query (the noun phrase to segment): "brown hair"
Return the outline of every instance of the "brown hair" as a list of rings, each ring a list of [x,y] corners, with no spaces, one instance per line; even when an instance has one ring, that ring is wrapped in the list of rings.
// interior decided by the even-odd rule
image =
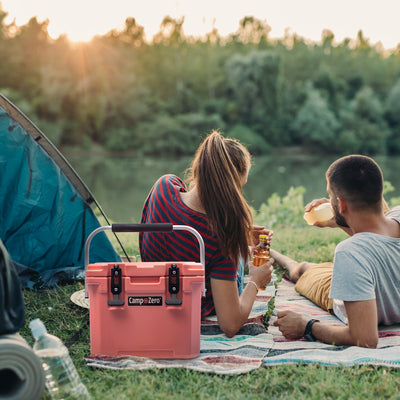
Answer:
[[[344,198],[351,203],[358,209],[369,209],[372,211],[380,211],[382,206],[383,178],[382,172],[378,164],[372,158],[361,155],[348,155],[337,160],[327,169],[326,176],[331,189],[336,196]]]
[[[198,148],[191,166],[188,171],[188,177],[191,187],[196,186],[211,228],[218,238],[223,254],[237,263],[240,256],[248,257],[248,247],[251,243],[251,233],[253,222],[251,210],[243,196],[241,179],[248,173],[251,163],[251,157],[247,149],[235,139],[223,138],[218,131],[213,131],[202,143]]]

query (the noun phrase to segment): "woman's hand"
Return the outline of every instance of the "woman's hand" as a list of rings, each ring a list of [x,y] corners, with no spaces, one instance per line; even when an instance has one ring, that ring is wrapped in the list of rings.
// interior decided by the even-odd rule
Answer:
[[[234,336],[247,320],[258,292],[254,285],[246,285],[242,293],[239,298],[237,282],[220,279],[210,278],[214,303],[219,325],[222,331],[229,337]],[[271,260],[258,268],[249,263],[249,279],[255,282],[258,288],[265,286],[271,281],[274,259],[269,259]]]
[[[253,281],[257,284],[258,288],[262,288],[266,286],[271,282],[273,269],[274,260],[272,257],[268,262],[258,267],[254,266],[252,262],[248,262],[249,272],[249,280]]]
[[[273,231],[271,230],[269,230],[264,228],[266,227],[262,226],[253,225],[252,233],[253,245],[254,246],[256,246],[259,242],[259,235],[262,234],[267,235],[267,243],[271,244],[270,243],[273,235]]]

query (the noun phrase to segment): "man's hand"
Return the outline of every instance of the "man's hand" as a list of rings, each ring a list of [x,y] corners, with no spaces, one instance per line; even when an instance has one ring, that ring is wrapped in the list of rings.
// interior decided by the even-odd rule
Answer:
[[[305,207],[304,211],[307,212],[311,211],[311,209],[316,207],[320,205],[325,203],[329,203],[330,201],[329,199],[325,198],[321,198],[319,199],[315,199],[308,203]]]
[[[314,208],[322,204],[331,202],[326,198],[321,198],[319,199],[315,199],[307,204],[305,207],[305,212],[309,212],[310,211]],[[316,222],[312,225],[319,227],[329,227],[334,228],[338,227],[334,217],[332,217],[332,218],[326,221],[322,222]]]
[[[304,333],[308,320],[306,317],[301,314],[288,310],[278,312],[276,322],[275,320],[274,325],[279,327],[280,332],[282,333],[284,337],[291,340],[295,340],[303,337]]]
[[[341,345],[353,345],[371,348],[376,348],[378,344],[378,329],[376,299],[362,301],[344,302],[349,325],[345,326],[334,326],[318,322],[313,325],[313,335],[322,342],[330,344]],[[279,329],[285,338],[295,340],[303,337],[306,325],[309,319],[301,314],[287,310],[278,312],[278,318],[274,323]]]

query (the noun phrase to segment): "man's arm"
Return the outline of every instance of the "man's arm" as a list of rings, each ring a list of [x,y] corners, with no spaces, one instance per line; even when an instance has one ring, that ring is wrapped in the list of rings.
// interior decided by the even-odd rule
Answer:
[[[365,301],[344,302],[347,315],[349,322],[347,326],[333,326],[318,322],[314,323],[312,327],[312,334],[316,339],[329,344],[342,345],[355,345],[363,347],[375,348],[378,343],[377,314],[375,299]],[[304,315],[290,311],[282,311],[278,313],[278,318],[274,323],[286,338],[295,340],[302,337],[308,320]]]

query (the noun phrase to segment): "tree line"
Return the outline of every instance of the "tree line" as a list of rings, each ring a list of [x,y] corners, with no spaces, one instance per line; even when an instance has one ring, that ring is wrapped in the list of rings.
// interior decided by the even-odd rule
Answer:
[[[123,30],[113,30],[86,43],[72,43],[64,35],[52,40],[47,31],[48,21],[40,22],[34,16],[26,25],[5,24],[7,13],[0,8],[0,92],[14,102],[57,146],[70,145],[88,146],[97,143],[111,150],[121,151],[130,150],[142,154],[165,155],[192,154],[203,136],[212,129],[220,129],[225,135],[240,139],[255,154],[264,154],[279,146],[304,146],[312,151],[346,153],[381,154],[396,154],[400,152],[400,46],[390,52],[378,44],[371,45],[361,30],[355,39],[346,39],[338,44],[331,30],[322,31],[320,43],[311,42],[295,34],[286,33],[284,38],[270,39],[270,27],[264,22],[250,16],[242,19],[235,33],[222,38],[216,28],[201,38],[184,36],[184,19],[164,18],[157,33],[151,41],[146,40],[144,28],[132,17],[127,18]]]

